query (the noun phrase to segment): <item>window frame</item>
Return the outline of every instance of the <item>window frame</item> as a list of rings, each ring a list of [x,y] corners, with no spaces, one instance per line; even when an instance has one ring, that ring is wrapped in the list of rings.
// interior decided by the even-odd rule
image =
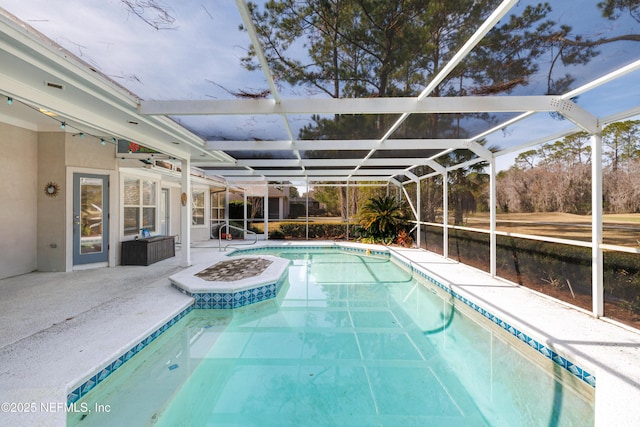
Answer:
[[[210,190],[210,223],[220,223],[225,221],[226,215],[225,209],[226,199],[226,189],[223,188],[221,189],[217,187],[212,187]]]
[[[124,238],[141,235],[141,229],[145,228],[151,233],[157,233],[159,224],[159,198],[160,180],[146,177],[123,175],[121,180],[122,196],[122,227],[121,231]],[[127,203],[125,192],[127,185],[127,181],[131,182],[135,181],[137,184],[137,202],[131,203]],[[127,229],[125,211],[129,208],[136,208],[137,223],[135,232],[131,229]],[[145,193],[147,184],[153,186],[149,192]],[[153,224],[145,223],[147,218],[153,218]],[[152,210],[151,216],[146,215]],[[149,197],[145,201],[145,196]]]
[[[191,193],[191,226],[196,228],[201,227],[207,227],[207,210],[206,193],[206,189],[196,188],[192,188]],[[202,223],[196,222],[195,211],[202,211]],[[195,204],[200,200],[202,200],[202,206]],[[197,195],[201,195],[201,197],[197,197]]]

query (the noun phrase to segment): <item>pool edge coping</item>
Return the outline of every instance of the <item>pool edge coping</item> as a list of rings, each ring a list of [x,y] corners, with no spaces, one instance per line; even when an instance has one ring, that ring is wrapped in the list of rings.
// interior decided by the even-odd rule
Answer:
[[[105,358],[110,362],[100,364],[100,365],[81,377],[82,379],[70,382],[66,389],[67,403],[68,407],[79,400],[87,394],[114,372],[132,358],[140,352],[172,326],[188,314],[194,309],[194,301],[190,301],[179,309],[175,311],[164,320],[159,322],[153,327],[149,328],[150,332],[143,334],[143,338],[139,339],[134,339],[130,341],[136,343],[133,345],[129,344],[124,347],[128,350],[114,352],[118,356]]]

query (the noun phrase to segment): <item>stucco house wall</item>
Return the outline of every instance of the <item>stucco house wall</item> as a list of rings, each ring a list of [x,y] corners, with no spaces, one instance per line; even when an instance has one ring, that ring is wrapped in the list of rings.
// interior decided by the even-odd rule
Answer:
[[[37,226],[38,230],[37,247],[38,260],[37,267],[38,271],[65,271],[66,236],[65,213],[67,197],[71,197],[71,189],[66,189],[65,156],[65,134],[61,132],[44,132],[38,134],[38,153],[37,173],[38,180],[37,203]],[[58,194],[52,197],[47,195],[43,189],[49,183],[53,183],[58,186],[59,190]]]
[[[74,190],[68,184],[67,176],[75,170],[92,171],[96,173],[117,174],[118,165],[114,153],[115,147],[110,144],[102,145],[96,141],[63,132],[41,132],[6,123],[0,123],[0,143],[4,157],[0,171],[0,251],[0,279],[35,271],[68,271],[68,252],[71,218],[69,204]],[[110,221],[111,227],[117,227],[118,198],[111,192]],[[54,197],[48,196],[43,189],[50,183],[57,185],[60,191]],[[118,251],[118,243],[112,240],[110,251]]]
[[[74,268],[72,264],[73,234],[73,174],[77,172],[109,175],[110,189],[109,222],[110,230],[109,265],[120,264],[121,223],[120,218],[122,202],[120,192],[121,161],[115,154],[115,145],[108,143],[104,145],[94,138],[61,131],[40,132],[17,125],[0,122],[0,145],[3,156],[0,177],[0,279],[36,271],[69,271]],[[181,193],[179,182],[159,174],[154,174],[161,187],[170,189],[169,217],[169,232],[180,241]],[[207,241],[210,236],[210,203],[208,182],[194,183],[193,188],[205,191],[205,224],[191,227],[191,241]],[[47,195],[45,188],[51,182],[60,189],[54,197]],[[142,168],[141,173],[150,173]]]
[[[0,278],[10,277],[32,271],[37,268],[37,203],[38,179],[37,175],[38,153],[38,134],[34,131],[0,122],[0,143],[2,155],[2,166],[0,172]]]

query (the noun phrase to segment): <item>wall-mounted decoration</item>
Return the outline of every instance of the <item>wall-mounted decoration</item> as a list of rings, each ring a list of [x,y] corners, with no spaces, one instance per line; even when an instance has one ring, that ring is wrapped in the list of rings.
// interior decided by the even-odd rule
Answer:
[[[53,198],[58,196],[60,189],[59,185],[53,182],[48,182],[45,186],[44,190],[46,195]]]
[[[183,192],[181,195],[181,200],[182,206],[186,206],[187,200],[187,194]]]
[[[134,154],[147,156],[151,154],[162,154],[154,149],[149,148],[128,140],[118,139],[117,144],[117,150],[118,154]]]

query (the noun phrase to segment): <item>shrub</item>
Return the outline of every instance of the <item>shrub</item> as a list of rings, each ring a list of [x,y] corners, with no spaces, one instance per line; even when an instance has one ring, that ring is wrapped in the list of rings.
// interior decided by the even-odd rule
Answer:
[[[320,223],[314,222],[309,224],[309,239],[339,239],[346,238],[346,223]],[[286,237],[294,239],[306,239],[306,223],[282,222],[280,225],[279,229]],[[351,237],[354,237],[356,232],[356,224],[350,224],[349,232]]]
[[[363,228],[365,232],[365,237],[369,237],[376,241],[387,241],[390,237],[393,241],[399,230],[403,228],[405,221],[402,206],[395,198],[388,196],[382,197],[375,197],[368,200],[361,210],[360,215],[360,224]]]
[[[405,230],[401,230],[398,234],[397,238],[396,239],[396,244],[397,244],[403,247],[411,247],[413,243],[413,239]]]
[[[274,230],[270,232],[269,233],[269,239],[276,240],[281,240],[285,239],[285,235],[282,231],[278,230]]]

